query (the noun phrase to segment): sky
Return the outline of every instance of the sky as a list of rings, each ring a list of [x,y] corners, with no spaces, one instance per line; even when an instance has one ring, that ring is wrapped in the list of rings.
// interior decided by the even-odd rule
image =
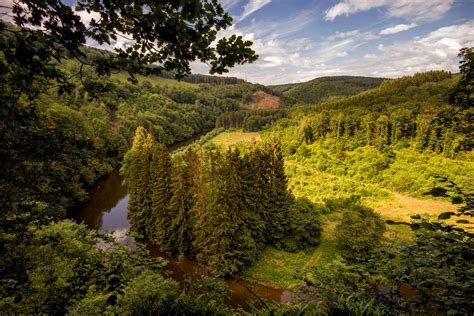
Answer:
[[[259,60],[252,64],[234,67],[227,75],[235,76],[249,81],[268,85],[306,81],[317,77],[341,75],[356,75],[393,78],[429,70],[442,69],[458,73],[458,54],[461,47],[474,46],[474,0],[275,0],[219,0],[234,19],[233,25],[218,36],[241,35],[246,39],[254,41],[253,48],[260,56]],[[198,63],[192,63],[192,70],[197,73],[207,73],[208,66]]]
[[[238,77],[254,83],[260,83],[266,85],[301,82],[324,76],[349,75],[394,78],[419,72],[442,69],[457,73],[459,60],[457,56],[460,48],[474,46],[474,0],[218,0],[233,18],[232,26],[218,33],[218,38],[234,34],[241,35],[245,39],[253,41],[253,48],[261,58],[252,64],[240,65],[233,68],[225,75]],[[208,66],[199,62],[192,62],[191,67],[193,72],[207,74],[209,70]],[[128,40],[119,38],[115,43],[101,48],[110,49],[129,45]],[[94,16],[81,12],[81,16],[86,23]],[[0,0],[0,5],[9,6],[13,0]],[[62,0],[69,5],[74,5],[75,0]],[[88,40],[88,45],[98,47],[97,43]]]

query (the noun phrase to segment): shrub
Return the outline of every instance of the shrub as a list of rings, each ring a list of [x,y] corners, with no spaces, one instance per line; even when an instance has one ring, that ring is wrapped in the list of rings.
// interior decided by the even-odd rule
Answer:
[[[321,234],[321,229],[319,213],[314,204],[308,198],[296,198],[289,207],[288,212],[288,235],[283,241],[283,247],[290,251],[296,251],[299,249],[306,249],[315,246],[319,243]]]
[[[337,226],[335,232],[336,244],[341,253],[345,258],[357,260],[367,258],[371,251],[380,245],[385,231],[385,224],[378,214],[369,208],[359,204],[354,204],[349,206],[343,213],[341,222]]]

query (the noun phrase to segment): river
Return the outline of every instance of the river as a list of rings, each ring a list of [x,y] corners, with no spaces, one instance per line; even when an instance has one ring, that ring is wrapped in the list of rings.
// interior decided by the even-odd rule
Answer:
[[[120,243],[133,246],[135,239],[127,235],[131,225],[128,221],[128,194],[121,175],[117,169],[110,174],[99,180],[89,191],[89,201],[71,212],[72,218],[79,223],[83,223],[91,229],[107,231],[113,234]],[[248,309],[250,302],[257,302],[261,299],[274,302],[287,303],[297,301],[297,294],[289,290],[279,289],[248,281],[238,277],[224,280],[231,291],[225,301],[231,306]],[[187,279],[195,280],[209,274],[206,267],[200,263],[194,262],[182,257],[170,257],[160,251],[158,247],[148,244],[147,246],[152,255],[159,256],[164,258],[169,262],[165,268],[172,278],[181,283]],[[170,149],[175,150],[187,145],[197,138],[174,145]]]

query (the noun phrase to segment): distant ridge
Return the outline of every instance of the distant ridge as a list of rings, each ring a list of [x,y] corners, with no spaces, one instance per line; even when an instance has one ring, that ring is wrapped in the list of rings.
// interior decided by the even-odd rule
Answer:
[[[332,77],[320,77],[307,82],[292,84],[287,84],[271,86],[267,87],[275,92],[294,99],[299,102],[310,104],[318,103],[327,98],[333,96],[349,96],[357,94],[363,91],[377,87],[386,79],[382,78],[377,78],[357,76],[336,76]]]

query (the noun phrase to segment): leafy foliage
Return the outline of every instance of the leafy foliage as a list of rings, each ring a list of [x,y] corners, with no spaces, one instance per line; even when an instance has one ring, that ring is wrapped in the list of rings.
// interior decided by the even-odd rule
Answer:
[[[248,111],[240,110],[242,111],[225,112],[218,116],[216,122],[216,127],[221,128],[241,128],[245,131],[254,132],[258,131],[272,124],[279,119],[285,116],[284,112],[277,110],[256,110]]]
[[[321,228],[319,216],[319,211],[313,203],[306,198],[296,198],[294,202],[289,206],[288,215],[288,232],[283,241],[283,247],[291,251],[295,251],[299,249],[311,248],[319,244],[320,240]]]
[[[336,243],[341,252],[344,257],[354,259],[362,259],[370,255],[370,252],[380,245],[382,241],[383,234],[385,231],[385,224],[378,214],[368,207],[356,204],[351,204],[342,214],[342,220],[337,226],[335,231]]]
[[[413,290],[413,294],[409,295],[399,292],[401,303],[398,308],[405,311],[416,312],[424,312],[428,311],[443,312],[450,314],[462,314],[471,313],[474,308],[471,298],[473,294],[474,277],[472,259],[474,257],[472,236],[464,232],[447,227],[436,228],[427,224],[428,229],[421,229],[416,232],[417,236],[415,242],[407,245],[403,245],[389,251],[387,255],[391,260],[384,260],[386,264],[381,264],[380,268],[388,278],[398,286],[404,286],[409,285]]]
[[[201,1],[197,0],[163,3],[159,2],[119,1],[112,3],[90,0],[80,0],[74,8],[58,0],[51,1],[17,1],[11,7],[14,25],[1,22],[0,35],[2,75],[10,84],[13,94],[25,92],[32,96],[43,90],[42,83],[53,80],[60,84],[60,92],[71,91],[72,85],[67,75],[56,64],[65,59],[77,60],[83,65],[92,66],[99,75],[110,75],[111,71],[119,69],[128,71],[135,82],[134,74],[158,73],[162,70],[173,71],[178,78],[190,74],[189,62],[196,60],[210,63],[210,73],[225,73],[231,66],[255,61],[258,57],[251,48],[252,42],[243,40],[241,36],[232,36],[219,39],[214,47],[210,44],[216,40],[217,32],[230,26],[232,19],[217,1]],[[88,38],[100,44],[110,44],[121,37],[126,39],[131,43],[125,48],[115,48],[115,54],[105,54],[94,60],[87,60],[82,48]],[[94,16],[87,25],[79,16],[84,11]],[[82,75],[82,65],[76,75]],[[150,67],[155,63],[160,66]]]

